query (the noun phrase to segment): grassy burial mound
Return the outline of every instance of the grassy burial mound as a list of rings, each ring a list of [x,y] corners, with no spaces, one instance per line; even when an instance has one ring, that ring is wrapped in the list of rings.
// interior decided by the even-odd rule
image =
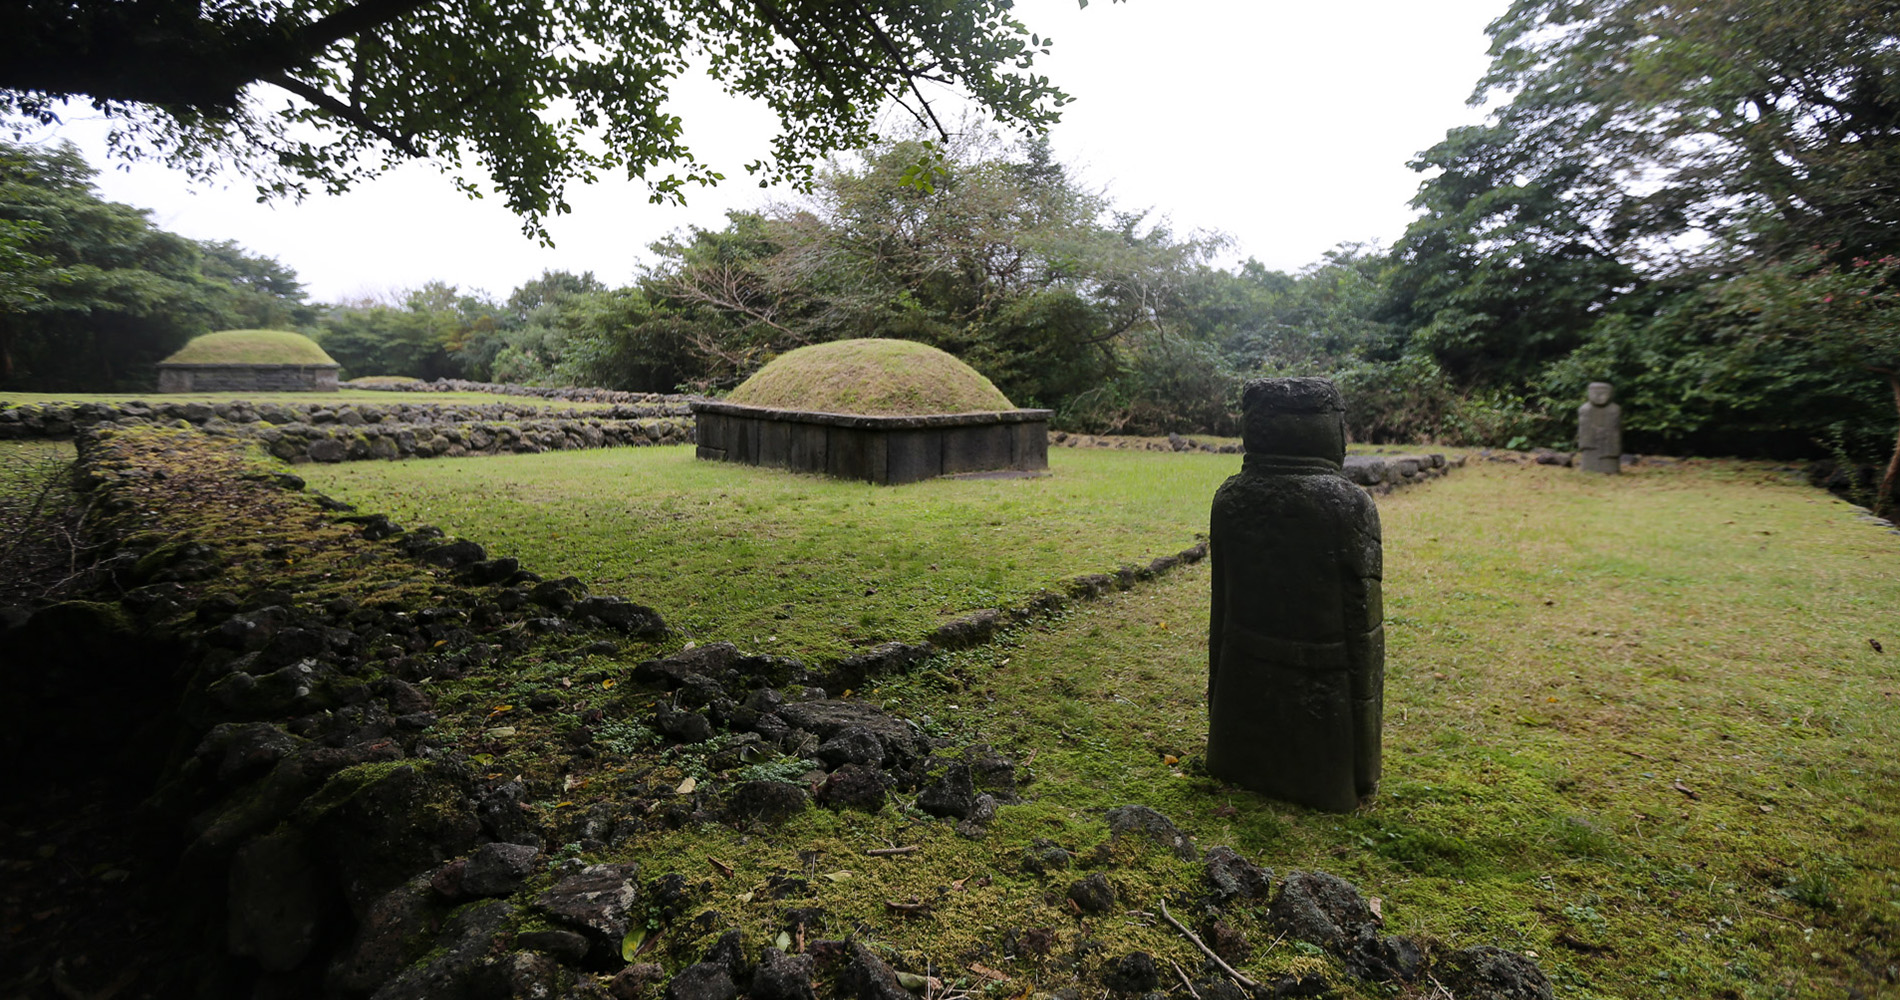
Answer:
[[[985,377],[954,356],[928,345],[896,339],[868,338],[817,344],[793,350],[769,363],[729,395],[727,402],[764,408],[875,416],[912,416],[1004,411],[1016,409],[1012,402]]]
[[[863,339],[815,345],[790,352],[765,366],[726,400],[694,402],[698,458],[783,468],[887,485],[901,485],[941,476],[1000,471],[1035,473],[1047,468],[1047,411],[1018,409],[984,377],[949,354],[922,344],[888,339]]]
[[[248,364],[331,365],[337,364],[314,340],[294,332],[277,330],[230,330],[205,334],[190,341],[181,349],[165,359],[161,364],[206,364],[211,365]]]
[[[239,391],[295,391],[335,393],[339,366],[315,341],[294,332],[274,330],[232,330],[202,335],[157,365],[160,393]]]

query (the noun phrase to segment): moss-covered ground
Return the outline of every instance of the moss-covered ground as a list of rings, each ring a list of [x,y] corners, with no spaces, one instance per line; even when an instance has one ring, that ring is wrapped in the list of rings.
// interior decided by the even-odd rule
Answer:
[[[873,817],[813,811],[773,831],[651,834],[624,849],[654,872],[673,869],[714,883],[706,902],[769,940],[783,905],[763,888],[770,874],[799,874],[838,932],[857,926],[913,969],[954,959],[1053,984],[1066,977],[1078,941],[1102,941],[1110,957],[1139,946],[1193,967],[1188,947],[1150,917],[1161,887],[1192,875],[1163,852],[1125,849],[1113,876],[1131,915],[1081,922],[1047,893],[1066,881],[1021,873],[1018,856],[1038,836],[1085,853],[1102,840],[1101,809],[1130,801],[1154,805],[1208,845],[1228,842],[1278,869],[1323,867],[1381,897],[1388,927],[1462,945],[1489,943],[1536,953],[1564,997],[1820,997],[1890,995],[1900,974],[1900,765],[1892,751],[1900,721],[1900,538],[1854,519],[1852,508],[1756,465],[1691,461],[1599,479],[1552,467],[1476,463],[1445,480],[1380,499],[1386,534],[1388,642],[1385,784],[1357,814],[1335,817],[1279,805],[1207,780],[1194,767],[1204,739],[1205,568],[1188,569],[860,693],[962,742],[985,741],[1029,764],[1031,803],[1007,808],[981,844],[889,810]],[[939,615],[1008,598],[1051,577],[1174,550],[1204,524],[1207,497],[1234,457],[1056,452],[1047,480],[946,482],[891,491],[709,463],[659,450],[325,469],[328,487],[365,505],[425,519],[658,607],[711,637],[823,653],[826,626],[857,637],[908,637]],[[1243,916],[1259,970],[1296,970],[1321,961]],[[671,783],[696,773],[690,754],[644,780]],[[1049,957],[1019,944],[1040,927],[1055,933]],[[897,916],[886,903],[932,902],[931,917]],[[864,849],[916,843],[918,854],[876,859]]]
[[[1134,801],[1156,807],[1206,846],[1227,843],[1273,869],[1324,868],[1379,898],[1388,928],[1459,947],[1490,943],[1535,954],[1563,997],[1835,998],[1900,992],[1900,660],[1900,537],[1855,519],[1853,509],[1762,466],[1688,460],[1601,478],[1553,467],[1475,463],[1447,478],[1383,498],[1388,644],[1384,783],[1374,800],[1352,815],[1315,814],[1221,786],[1202,775],[1207,570],[1201,565],[1067,611],[858,692],[960,746],[987,741],[1035,776],[979,842],[891,804],[875,815],[810,809],[780,826],[649,828],[600,856],[641,862],[644,878],[677,871],[696,886],[686,913],[653,915],[663,962],[691,961],[722,926],[739,925],[753,947],[778,939],[789,905],[823,910],[808,933],[866,939],[902,968],[1004,998],[1053,988],[1136,947],[1196,971],[1192,949],[1155,917],[1163,894],[1195,884],[1196,867],[1125,841],[1103,867],[1122,899],[1113,915],[1080,918],[1060,898],[1073,873],[1029,874],[1019,858],[1040,837],[1087,857],[1104,840],[1103,809]],[[941,615],[1022,599],[1049,579],[1176,551],[1204,525],[1211,488],[1239,464],[1234,456],[1055,451],[1048,479],[949,481],[885,490],[692,460],[683,448],[310,468],[317,486],[408,522],[429,520],[550,575],[574,572],[601,590],[650,603],[705,638],[816,657],[874,636],[912,639]],[[592,802],[727,781],[707,744],[657,752],[622,695],[644,644],[608,657],[549,649],[435,688],[442,736],[496,776],[526,775],[538,814],[576,828]],[[207,523],[225,545],[276,554],[245,571],[295,576],[302,591],[421,602],[441,599],[428,574],[366,562],[322,519],[297,514],[244,537]],[[1331,959],[1270,933],[1257,910],[1228,914],[1252,942],[1251,974],[1329,969],[1345,997],[1393,995],[1340,977]],[[590,707],[608,712],[585,768],[568,760],[557,736]],[[523,698],[550,687],[564,692],[560,711],[528,712]],[[786,622],[852,627],[838,646]],[[913,845],[915,853],[873,858],[865,850]]]

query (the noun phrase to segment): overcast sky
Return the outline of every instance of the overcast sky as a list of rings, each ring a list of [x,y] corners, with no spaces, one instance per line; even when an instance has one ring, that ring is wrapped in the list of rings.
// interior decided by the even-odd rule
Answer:
[[[1055,40],[1054,53],[1036,66],[1076,98],[1052,132],[1053,152],[1123,209],[1146,208],[1170,218],[1176,230],[1218,229],[1235,239],[1234,261],[1253,256],[1274,269],[1296,270],[1343,241],[1395,240],[1414,213],[1406,206],[1420,180],[1404,163],[1453,127],[1480,119],[1464,102],[1487,65],[1484,26],[1506,8],[1508,0],[1348,0],[1323,4],[1254,0],[1097,0],[1084,10],[1073,0],[1018,0],[1017,13],[1030,28]],[[764,152],[774,121],[768,113],[723,96],[712,84],[696,81],[675,89],[676,105],[695,153],[730,178],[717,189],[691,191],[688,207],[650,206],[643,186],[617,179],[568,192],[574,213],[550,221],[556,248],[542,248],[521,234],[519,222],[494,200],[469,201],[434,167],[413,163],[342,196],[263,206],[241,177],[207,188],[155,164],[108,164],[100,122],[75,120],[62,129],[102,171],[97,183],[105,197],[150,209],[157,225],[199,239],[231,239],[295,268],[315,299],[325,301],[410,287],[435,279],[501,296],[545,269],[590,270],[609,284],[627,283],[653,240],[690,224],[718,228],[727,209],[756,207],[773,194],[744,179],[742,164]]]

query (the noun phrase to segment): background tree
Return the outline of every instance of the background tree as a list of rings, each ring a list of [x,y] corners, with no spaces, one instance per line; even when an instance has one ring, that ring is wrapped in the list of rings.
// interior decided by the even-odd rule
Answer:
[[[888,144],[821,172],[810,200],[731,216],[723,231],[696,230],[653,246],[658,259],[643,277],[642,330],[618,341],[656,358],[681,349],[697,360],[701,384],[730,385],[777,353],[806,343],[860,336],[890,336],[923,341],[956,354],[981,370],[1021,405],[1076,407],[1074,419],[1104,426],[1127,424],[1135,397],[1200,404],[1203,397],[1165,391],[1166,379],[1137,389],[1132,363],[1185,366],[1171,378],[1185,378],[1217,355],[1177,349],[1175,342],[1194,333],[1185,308],[1196,273],[1220,241],[1202,234],[1182,238],[1140,213],[1116,213],[1103,198],[1079,186],[1038,141],[1011,148],[990,136],[970,136],[958,144],[926,150],[917,139]],[[914,164],[935,155],[936,168],[928,186],[912,184]],[[1224,393],[1215,393],[1209,406],[1225,413]]]
[[[1394,379],[1441,374],[1478,424],[1529,428],[1520,436],[1554,445],[1568,441],[1567,411],[1591,379],[1611,378],[1625,399],[1632,447],[1794,455],[1841,443],[1884,456],[1897,431],[1885,381],[1860,354],[1821,347],[1840,342],[1839,325],[1821,308],[1769,310],[1767,301],[1805,301],[1788,274],[1866,274],[1854,261],[1883,259],[1900,247],[1900,7],[1860,0],[1722,0],[1684,5],[1652,0],[1519,0],[1491,27],[1493,64],[1472,100],[1497,102],[1488,124],[1455,130],[1412,165],[1428,175],[1414,204],[1424,211],[1395,248],[1382,316],[1403,331]],[[1392,380],[1379,390],[1394,399],[1412,391]]]
[[[480,294],[463,294],[454,286],[438,281],[389,296],[386,300],[367,299],[341,304],[328,310],[311,334],[342,367],[344,378],[387,375],[428,379],[461,377],[468,373],[454,355],[496,329],[499,307]]]
[[[656,199],[677,199],[686,185],[719,181],[721,174],[696,159],[682,139],[682,122],[664,108],[673,82],[698,64],[731,93],[760,100],[781,122],[769,155],[746,166],[763,182],[802,182],[825,153],[867,145],[882,110],[895,100],[934,124],[921,84],[958,87],[1000,120],[1040,129],[1068,98],[1032,69],[1048,43],[1012,17],[1010,0],[739,0],[668,0],[656,4],[622,0],[359,0],[355,2],[150,0],[140,3],[11,3],[0,7],[0,117],[17,123],[51,123],[64,99],[85,99],[116,121],[114,148],[123,156],[155,155],[200,174],[230,163],[257,176],[261,192],[277,196],[343,190],[401,160],[428,159],[453,169],[472,158],[532,233],[545,239],[544,217],[566,211],[564,187],[612,170],[649,181]],[[478,180],[462,174],[456,183],[475,194]]]
[[[320,310],[307,301],[307,295],[295,272],[275,258],[251,254],[234,241],[199,241],[201,275],[229,287],[231,300],[224,308],[232,318],[228,321],[233,328],[258,329],[291,329],[308,328],[316,322]]]
[[[196,334],[241,324],[240,302],[256,304],[271,294],[254,285],[243,288],[202,273],[203,251],[195,242],[152,227],[145,211],[99,199],[90,184],[94,172],[69,144],[47,148],[0,143],[0,223],[8,232],[0,304],[0,384],[13,388],[92,390],[149,385],[155,375],[151,366]],[[228,247],[228,261],[260,263]]]

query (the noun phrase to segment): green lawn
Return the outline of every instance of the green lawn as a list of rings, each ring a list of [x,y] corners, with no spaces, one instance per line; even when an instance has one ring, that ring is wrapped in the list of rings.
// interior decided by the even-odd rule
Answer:
[[[932,481],[892,488],[739,465],[696,461],[690,447],[564,452],[558,460],[529,456],[299,467],[313,487],[411,526],[427,522],[483,543],[546,575],[575,574],[597,590],[652,604],[672,624],[700,641],[729,639],[743,646],[822,658],[891,639],[915,641],[944,621],[983,607],[1013,604],[1077,574],[1107,571],[1189,548],[1206,525],[1208,497],[1240,465],[1237,455],[1159,455],[1101,450],[1052,450],[1050,476],[1029,479]]]
[[[1034,772],[1024,805],[1005,806],[981,842],[888,807],[874,816],[813,809],[762,836],[712,825],[646,832],[605,855],[711,882],[702,901],[759,943],[779,933],[785,905],[762,888],[778,872],[804,872],[832,933],[854,930],[906,968],[973,987],[972,960],[1046,991],[1070,983],[1073,949],[1099,942],[1088,967],[1138,948],[1196,970],[1192,948],[1152,917],[1162,894],[1198,885],[1198,869],[1157,850],[1119,849],[1104,868],[1128,913],[1080,921],[1059,903],[1072,871],[1039,877],[1021,870],[1022,851],[1040,837],[1085,854],[1103,840],[1102,809],[1132,801],[1157,807],[1207,846],[1230,843],[1278,872],[1320,867],[1381,898],[1388,928],[1454,948],[1489,943],[1535,954],[1564,998],[1823,998],[1900,996],[1900,554],[1900,536],[1856,520],[1853,508],[1758,465],[1690,460],[1602,478],[1553,467],[1475,463],[1447,478],[1383,498],[1388,644],[1384,779],[1378,796],[1352,815],[1317,814],[1221,786],[1198,773],[1205,740],[1206,566],[1194,567],[1038,623],[859,692],[959,745],[990,742]],[[316,486],[411,523],[429,520],[547,573],[573,572],[603,590],[647,600],[698,637],[819,657],[882,637],[913,638],[950,613],[1022,599],[1051,580],[1181,549],[1204,525],[1210,495],[1237,457],[1054,449],[1051,477],[1016,481],[940,481],[888,489],[695,460],[681,447],[300,468]],[[498,775],[528,774],[538,810],[575,817],[634,778],[667,789],[694,775],[703,789],[735,780],[692,752],[598,761],[569,773],[556,714],[513,713],[520,735],[500,739],[493,714],[550,684],[638,729],[615,689],[644,648],[618,658],[538,654],[443,687],[441,732]],[[1260,910],[1233,907],[1227,919],[1252,941],[1251,974],[1328,969],[1346,997],[1387,997],[1383,988],[1345,983],[1335,965],[1269,929]],[[1036,927],[1055,929],[1052,955],[1007,957],[1004,941]],[[691,961],[711,942],[682,925],[669,931],[668,963]],[[932,901],[930,916],[899,916],[889,902]],[[917,854],[869,859],[863,850],[916,843]],[[1401,996],[1435,996],[1428,982]]]
[[[1388,638],[1385,778],[1378,797],[1351,816],[1316,814],[1217,785],[1195,770],[1205,739],[1206,567],[1196,567],[1066,614],[862,693],[962,744],[982,740],[1032,764],[1031,802],[1003,809],[988,839],[976,844],[887,810],[874,817],[811,811],[765,839],[714,828],[648,835],[624,849],[653,871],[705,872],[708,853],[737,869],[732,890],[708,901],[769,940],[777,904],[741,890],[816,853],[819,904],[915,969],[998,945],[1011,930],[1055,926],[1059,952],[1090,936],[1112,957],[1137,947],[1197,968],[1189,946],[1149,918],[1077,924],[1017,858],[1035,837],[1085,852],[1102,838],[1101,809],[1130,801],[1154,805],[1207,844],[1231,843],[1279,871],[1322,867],[1382,898],[1388,928],[1457,947],[1489,943],[1536,954],[1563,998],[1892,996],[1900,969],[1900,767],[1893,750],[1900,727],[1900,537],[1860,522],[1848,506],[1755,465],[1694,461],[1606,479],[1552,467],[1481,464],[1379,501],[1386,534]],[[1056,577],[1180,548],[1202,527],[1212,488],[1237,465],[1235,457],[1056,451],[1046,480],[937,482],[889,490],[693,460],[682,448],[311,469],[318,485],[372,508],[434,521],[546,570],[569,569],[603,588],[647,598],[702,637],[822,654],[828,639],[910,638],[947,613],[1015,598]],[[1163,887],[1192,884],[1194,869],[1157,851],[1121,853],[1109,873],[1128,908],[1152,910]],[[1271,933],[1257,910],[1228,916],[1253,941],[1256,973],[1324,967],[1325,961]],[[1057,986],[1067,973],[1041,961],[989,964]],[[913,897],[936,901],[929,920],[892,917],[884,904]],[[862,850],[897,843],[924,845],[912,858],[863,859]],[[531,742],[494,761],[497,771],[533,770]]]
[[[1491,943],[1538,954],[1562,997],[1888,997],[1900,990],[1900,759],[1900,537],[1856,520],[1848,506],[1770,473],[1734,464],[1694,463],[1606,479],[1548,467],[1476,465],[1442,482],[1380,500],[1386,540],[1388,639],[1385,778],[1378,798],[1352,816],[1320,815],[1221,787],[1166,759],[1201,754],[1205,741],[1206,567],[1081,610],[1058,626],[1022,635],[1020,646],[960,653],[942,671],[874,692],[908,713],[952,719],[964,738],[990,740],[1037,761],[1040,801],[1023,809],[1016,835],[1088,838],[1089,812],[1130,800],[1153,804],[1209,843],[1233,843],[1278,869],[1323,867],[1383,897],[1389,928],[1464,944]]]

